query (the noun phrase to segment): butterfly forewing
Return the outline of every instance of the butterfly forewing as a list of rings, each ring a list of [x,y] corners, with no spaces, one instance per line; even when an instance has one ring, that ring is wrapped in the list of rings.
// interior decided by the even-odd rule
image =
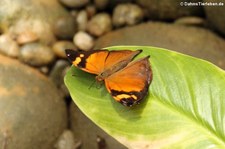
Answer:
[[[125,66],[121,66],[120,70],[121,69],[126,66],[135,56],[141,52],[141,50],[133,51],[129,50],[117,51],[99,50],[85,51],[76,51],[67,49],[66,52],[67,56],[72,63],[79,68],[87,72],[99,75],[105,71],[106,70],[108,70],[112,68],[122,61],[126,63]]]

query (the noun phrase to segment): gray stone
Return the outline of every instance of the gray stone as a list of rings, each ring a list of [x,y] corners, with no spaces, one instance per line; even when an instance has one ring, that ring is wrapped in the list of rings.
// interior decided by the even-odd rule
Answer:
[[[153,46],[160,47],[176,51],[194,56],[200,58],[210,61],[220,67],[225,69],[225,41],[221,38],[212,32],[203,28],[187,26],[177,25],[165,23],[152,22],[146,23],[139,25],[122,29],[109,33],[104,36],[100,37],[96,42],[95,48],[101,48],[110,46],[121,45],[128,45]]]
[[[71,125],[73,131],[76,139],[81,139],[82,145],[82,149],[99,149],[100,144],[99,140],[103,139],[102,140],[102,142],[106,142],[102,144],[104,149],[126,149],[126,147],[121,144],[113,138],[107,134],[101,129],[97,126],[91,121],[76,107],[74,103],[71,103],[70,111],[70,115]]]
[[[48,149],[53,148],[57,138],[58,138],[65,128],[67,124],[67,116],[66,107],[62,97],[58,93],[58,91],[53,83],[47,78],[39,72],[31,68],[26,65],[22,64],[18,61],[0,55],[0,70],[1,74],[0,81],[0,126],[0,142],[1,146],[5,149]]]
[[[54,32],[57,37],[61,39],[72,39],[74,35],[77,31],[78,30],[77,28],[77,24],[73,16],[69,15],[65,16],[64,16],[60,18],[55,22],[54,27]]]
[[[35,0],[0,0],[0,28],[4,33],[9,32],[14,35],[19,36],[25,32],[31,32],[35,34],[39,40],[39,41],[43,43],[50,44],[54,42],[55,41],[55,37],[53,32],[53,28],[52,28],[56,21],[59,17],[67,15],[68,13],[57,0],[39,0],[38,2]]]
[[[137,5],[133,4],[121,4],[117,6],[116,7],[113,12],[113,25],[117,27],[127,25],[133,25],[139,23],[141,20],[142,22],[143,16],[144,18],[144,13],[142,9]]]
[[[100,36],[108,32],[112,29],[112,22],[110,17],[109,14],[105,13],[98,13],[100,14],[96,14],[88,23],[87,29],[89,33],[95,36]]]
[[[196,7],[186,6],[181,6],[180,3],[183,2],[199,2],[202,0],[190,0],[186,1],[174,0],[136,0],[137,3],[147,10],[147,12],[146,14],[148,18],[153,19],[169,20],[173,20],[183,16],[202,16],[203,14],[203,8],[200,6]]]
[[[208,0],[203,0],[203,2],[212,2],[216,3],[220,4],[218,3],[223,3],[223,6],[204,6],[204,8],[207,18],[212,25],[216,28],[216,30],[220,32],[225,36],[225,1],[217,0],[212,1]]]
[[[45,45],[38,43],[29,43],[24,45],[23,45],[20,50],[19,59],[24,62],[30,65],[37,66],[41,66],[46,65],[50,63],[54,60],[54,53],[51,48]]]

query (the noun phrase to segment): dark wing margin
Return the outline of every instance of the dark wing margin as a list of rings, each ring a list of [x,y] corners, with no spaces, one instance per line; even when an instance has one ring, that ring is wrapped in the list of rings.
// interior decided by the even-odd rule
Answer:
[[[106,50],[98,50],[82,51],[77,51],[70,49],[66,49],[65,52],[67,57],[72,64],[76,59],[78,57],[82,58],[81,59],[81,60],[78,64],[77,62],[77,67],[81,68],[85,68],[86,66],[86,62],[88,61],[86,61],[89,56],[94,53],[105,51],[108,51]],[[82,57],[80,56],[83,55]]]
[[[129,64],[128,66],[121,70],[117,72],[105,80],[107,90],[109,91],[114,99],[124,105],[130,107],[136,104],[139,104],[145,97],[148,93],[148,89],[150,84],[152,80],[152,72],[149,60],[148,60],[150,56],[147,56],[147,57],[140,59]]]

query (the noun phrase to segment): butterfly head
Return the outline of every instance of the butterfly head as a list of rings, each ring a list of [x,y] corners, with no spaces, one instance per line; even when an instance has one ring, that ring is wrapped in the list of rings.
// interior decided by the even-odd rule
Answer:
[[[98,82],[101,82],[105,79],[100,75],[98,75],[95,77]]]

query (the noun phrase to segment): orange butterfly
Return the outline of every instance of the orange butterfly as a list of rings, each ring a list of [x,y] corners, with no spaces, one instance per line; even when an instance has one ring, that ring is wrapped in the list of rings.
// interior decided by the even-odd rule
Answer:
[[[141,50],[133,51],[129,50],[113,51],[103,50],[81,51],[76,51],[67,49],[66,54],[68,58],[75,66],[84,71],[97,75],[96,78],[97,81],[105,81],[105,85],[108,91],[112,96],[115,100],[126,106],[132,106],[139,103],[143,98],[147,95],[149,86],[152,80],[152,72],[150,64],[148,60],[150,56],[148,56],[133,62],[131,62],[133,58],[137,55],[143,51]]]

